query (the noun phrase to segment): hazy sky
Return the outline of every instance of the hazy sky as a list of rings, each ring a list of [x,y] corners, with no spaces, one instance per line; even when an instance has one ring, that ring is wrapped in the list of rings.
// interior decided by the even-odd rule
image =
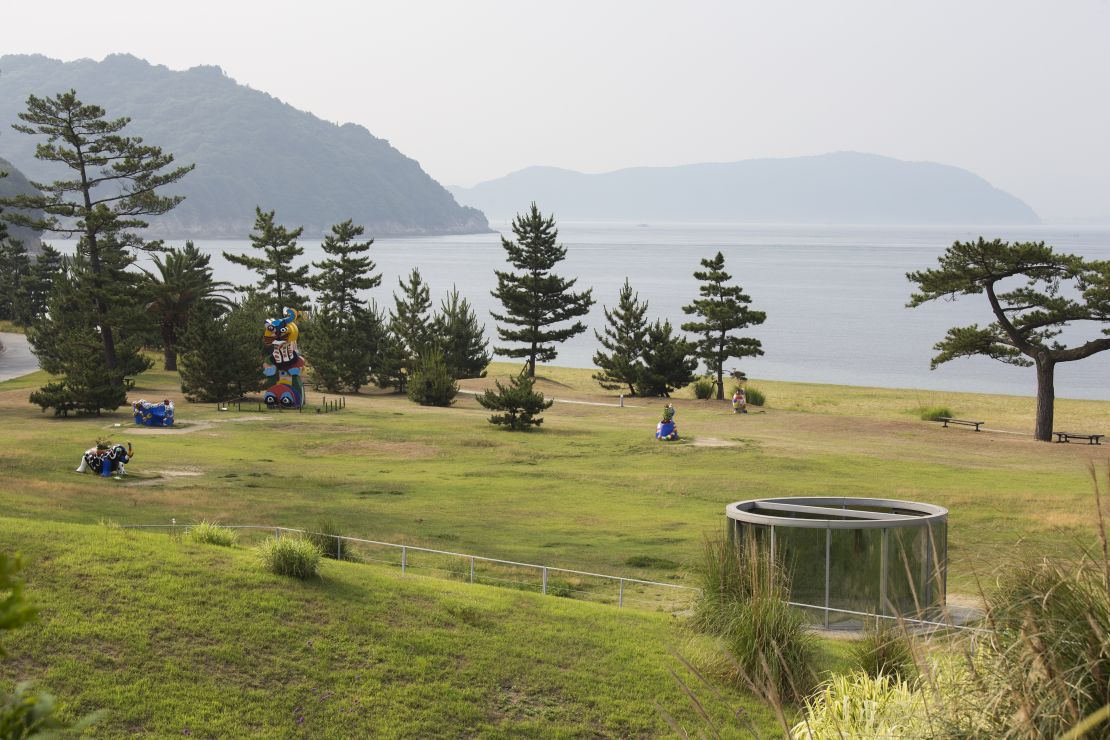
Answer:
[[[443,184],[468,185],[538,163],[595,173],[635,165],[663,165],[855,150],[964,166],[1029,202],[1043,218],[1060,221],[1082,219],[1110,223],[1110,3],[1099,0],[871,2],[711,2],[521,1],[263,2],[191,0],[187,2],[55,0],[49,4],[5,3],[3,53],[39,53],[68,60],[124,51],[176,69],[216,63],[235,79],[331,121],[360,123],[418,161]]]

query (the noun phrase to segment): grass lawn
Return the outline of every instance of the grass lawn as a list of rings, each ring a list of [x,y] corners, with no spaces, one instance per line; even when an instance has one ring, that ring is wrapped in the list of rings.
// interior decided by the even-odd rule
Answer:
[[[705,534],[720,531],[726,503],[753,497],[832,494],[917,499],[950,507],[951,590],[974,590],[973,579],[1016,552],[1072,552],[1093,533],[1093,505],[1086,465],[1108,459],[1104,447],[1036,443],[1026,435],[946,429],[915,417],[918,405],[942,403],[961,415],[986,419],[991,427],[1020,431],[1032,424],[1032,399],[948,393],[944,394],[755,381],[770,397],[765,412],[736,417],[726,403],[676,399],[682,444],[656,443],[653,432],[661,401],[628,398],[626,408],[556,403],[539,432],[516,434],[494,429],[474,400],[465,395],[450,409],[420,407],[397,395],[352,396],[340,413],[218,412],[214,406],[178,403],[179,430],[138,430],[124,411],[98,418],[54,419],[26,403],[28,390],[44,382],[41,375],[0,383],[0,411],[7,439],[0,451],[0,509],[10,516],[73,522],[163,523],[214,520],[311,528],[328,518],[345,534],[536,563],[682,583]],[[104,436],[133,442],[137,453],[124,482],[74,474],[82,451]],[[594,393],[588,371],[543,367],[542,390],[557,398],[606,403],[616,399]],[[1110,402],[1060,402],[1061,424],[1100,432],[1110,428]],[[175,374],[152,371],[140,377],[132,398],[181,398]],[[478,389],[490,381],[464,381],[464,388]]]
[[[72,525],[0,518],[0,541],[25,555],[29,597],[41,608],[38,621],[6,637],[7,660],[0,661],[0,681],[34,679],[36,688],[58,695],[64,715],[73,718],[101,708],[108,714],[90,733],[101,737],[137,733],[215,737],[493,737],[648,736],[669,731],[658,706],[692,729],[703,726],[669,670],[691,680],[671,651],[694,648],[670,616],[493,588],[406,577],[379,567],[324,561],[320,578],[304,582],[263,573],[249,550],[222,548],[98,525]],[[737,738],[745,734],[728,713],[742,707],[766,737],[777,734],[769,711],[727,687],[719,700],[703,690],[707,710]]]

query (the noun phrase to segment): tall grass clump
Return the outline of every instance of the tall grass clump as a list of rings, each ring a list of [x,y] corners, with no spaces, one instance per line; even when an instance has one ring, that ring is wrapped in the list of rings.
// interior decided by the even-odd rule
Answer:
[[[917,410],[920,419],[926,421],[936,421],[946,417],[953,419],[954,415],[948,406],[920,406]]]
[[[749,386],[745,390],[745,397],[748,404],[752,406],[761,407],[765,405],[766,397],[764,392],[757,388]]]
[[[708,377],[704,377],[695,381],[693,385],[693,390],[696,398],[700,400],[708,400],[712,398],[716,387],[715,381]]]
[[[333,559],[350,559],[349,547],[341,542],[338,538],[341,533],[336,523],[330,520],[323,520],[317,526],[315,531],[307,533],[305,537],[317,547],[323,557]]]
[[[190,541],[202,544],[208,544],[226,547],[234,546],[238,540],[238,533],[233,530],[205,520],[189,528],[187,536]]]
[[[875,625],[866,630],[862,638],[852,645],[850,653],[858,669],[871,678],[878,678],[884,676],[900,681],[908,680],[916,674],[915,658],[909,636],[905,630],[884,620],[877,620]]]
[[[935,736],[925,708],[925,694],[913,683],[887,675],[870,676],[860,671],[847,674],[835,674],[822,684],[816,692],[806,699],[803,718],[791,728],[791,736],[797,740],[823,740],[827,738],[922,738]]]
[[[318,574],[319,563],[322,554],[317,545],[303,537],[281,537],[264,541],[258,548],[257,552],[264,569],[275,574],[303,579],[314,577]]]
[[[692,623],[695,628],[718,637],[733,663],[733,676],[772,703],[792,703],[807,695],[817,681],[814,666],[816,639],[807,629],[803,615],[785,603],[789,595],[789,576],[783,567],[751,542],[741,547],[719,538],[706,540],[700,577],[701,593],[694,607]]]

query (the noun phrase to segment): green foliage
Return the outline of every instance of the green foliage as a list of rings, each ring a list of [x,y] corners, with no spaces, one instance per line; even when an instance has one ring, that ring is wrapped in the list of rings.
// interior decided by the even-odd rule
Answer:
[[[790,591],[788,573],[770,555],[757,549],[753,543],[740,547],[723,539],[706,539],[702,566],[698,573],[701,589],[691,619],[695,628],[719,638],[727,649],[734,663],[735,678],[761,693],[764,699],[776,703],[791,703],[807,695],[817,681],[814,666],[816,639],[807,628],[803,614],[786,604]]]
[[[413,268],[407,281],[397,278],[403,295],[394,294],[394,308],[390,316],[388,327],[391,339],[387,341],[381,362],[387,383],[405,393],[415,365],[420,355],[430,346],[432,327],[430,288],[423,280],[418,268]]]
[[[275,211],[265,212],[257,205],[254,229],[249,236],[252,248],[261,251],[264,256],[258,257],[248,254],[237,254],[223,253],[224,259],[247,268],[258,275],[258,281],[253,285],[240,287],[240,291],[255,293],[264,297],[267,316],[280,316],[285,306],[303,311],[308,305],[310,300],[300,290],[310,287],[309,265],[294,265],[295,259],[303,255],[304,249],[296,244],[303,231],[302,227],[290,229],[275,223]]]
[[[238,542],[238,534],[235,530],[205,520],[190,527],[187,535],[190,541],[202,544],[208,544],[226,547],[233,547]]]
[[[24,283],[30,279],[32,263],[21,240],[8,239],[1,220],[0,222],[0,320],[9,320],[20,324],[19,317],[22,312],[19,304]]]
[[[14,295],[12,320],[17,324],[26,327],[43,317],[46,312],[50,291],[62,268],[62,254],[48,244],[43,244],[35,259],[30,265],[28,272],[20,281]]]
[[[806,698],[804,718],[792,727],[791,735],[798,740],[823,740],[827,738],[913,738],[938,737],[928,716],[926,695],[919,686],[887,675],[871,675],[855,672],[848,674],[834,674],[822,684],[814,695]]]
[[[553,405],[554,400],[546,400],[542,394],[534,390],[534,379],[527,374],[526,367],[519,374],[511,378],[508,386],[503,385],[499,380],[495,382],[495,389],[488,389],[476,399],[480,405],[489,410],[504,412],[492,415],[489,419],[490,423],[507,427],[511,430],[522,431],[542,424],[543,420],[539,414]]]
[[[1081,360],[1110,348],[1110,261],[1088,261],[1074,255],[1058,253],[1042,242],[1007,243],[997,239],[988,242],[981,237],[975,242],[955,242],[939,259],[939,268],[907,273],[907,278],[917,287],[908,305],[913,308],[938,299],[954,300],[961,296],[985,294],[995,321],[984,327],[977,324],[949,329],[945,337],[933,347],[939,353],[931,360],[933,368],[957,358],[980,355],[1018,366],[1037,365],[1038,399],[1035,438],[1046,442],[1051,439],[1054,405],[1053,373],[1056,363]],[[1094,322],[1106,336],[1068,348],[1057,339],[1074,322]]]
[[[372,238],[363,242],[355,241],[366,232],[362,226],[357,226],[350,219],[332,226],[331,232],[325,236],[321,249],[332,258],[311,264],[318,270],[312,281],[313,287],[318,291],[321,308],[332,310],[339,316],[356,318],[359,312],[368,309],[367,303],[359,297],[359,292],[373,289],[381,284],[381,274],[374,274],[376,265],[368,254],[374,242]]]
[[[864,673],[873,678],[887,676],[899,681],[909,680],[916,675],[916,663],[909,636],[904,629],[885,620],[876,620],[875,624],[865,631],[863,637],[852,644],[851,655],[857,667]]]
[[[644,367],[642,357],[647,345],[648,327],[645,315],[649,303],[639,301],[638,294],[634,294],[627,277],[619,294],[617,307],[611,311],[606,307],[602,307],[608,325],[604,331],[604,335],[594,331],[595,336],[605,351],[600,350],[593,356],[593,363],[600,370],[592,376],[602,387],[608,390],[627,388],[630,394],[635,395],[637,382]]]
[[[764,392],[758,388],[749,386],[745,388],[745,397],[748,404],[752,406],[761,407],[765,405],[766,401],[766,396]]]
[[[682,324],[681,329],[701,337],[697,343],[698,354],[712,373],[717,376],[717,399],[723,399],[724,381],[724,364],[732,357],[738,358],[763,355],[760,340],[735,334],[731,332],[764,323],[766,313],[749,308],[751,300],[739,286],[726,285],[733,277],[724,270],[725,262],[722,252],[718,252],[714,258],[700,260],[705,270],[694,272],[694,277],[702,283],[699,289],[700,298],[683,307],[684,313],[698,316],[699,320]]]
[[[338,526],[332,519],[320,521],[313,532],[306,533],[305,538],[314,545],[324,558],[352,560],[349,543],[343,545],[337,537],[343,535]]]
[[[242,397],[261,389],[262,335],[267,314],[266,300],[258,296],[249,296],[225,314],[216,315],[208,311],[193,311],[182,341],[180,363],[181,391],[191,401],[224,401]]]
[[[495,347],[496,354],[517,358],[527,358],[526,371],[534,379],[536,362],[549,362],[557,357],[556,344],[587,330],[581,320],[560,328],[555,326],[587,314],[593,303],[592,289],[579,293],[571,291],[578,279],[565,279],[553,273],[553,268],[566,257],[566,249],[557,243],[558,234],[553,217],[544,218],[534,202],[529,213],[515,216],[512,227],[516,242],[502,238],[502,245],[506,252],[508,261],[518,272],[495,271],[499,283],[491,295],[501,301],[503,312],[490,314],[500,323],[497,328],[500,339],[512,346]]]
[[[669,321],[657,321],[648,327],[643,357],[643,366],[635,384],[636,394],[642,396],[658,396],[669,397],[670,393],[678,388],[684,387],[694,381],[698,360],[693,355],[695,345],[674,333]]]
[[[451,373],[441,350],[429,349],[422,353],[415,365],[409,384],[408,393],[409,399],[424,406],[451,406],[458,392],[458,385]]]
[[[89,277],[80,288],[103,349],[106,379],[118,396],[122,392],[134,357],[129,355],[133,347],[116,348],[117,336],[130,335],[134,340],[140,320],[136,314],[139,309],[134,291],[135,275],[125,270],[133,259],[131,249],[159,250],[160,243],[146,244],[134,231],[148,226],[144,218],[168,213],[181,202],[182,196],[160,196],[159,189],[179,182],[193,167],[172,167],[173,156],[122,133],[130,118],[107,119],[104,109],[80,102],[74,89],[48,98],[27,97],[27,110],[19,114],[20,123],[12,125],[18,132],[47,138],[36,147],[35,158],[57,163],[69,169],[68,179],[32,184],[41,192],[0,199],[0,205],[24,209],[8,217],[15,223],[50,232],[81,236],[76,250]],[[56,323],[63,320],[51,310],[51,320]],[[69,382],[72,391],[78,394],[77,383]]]
[[[256,549],[259,559],[264,569],[277,575],[292,577],[304,580],[317,576],[322,552],[316,544],[308,539],[300,537],[284,536],[266,540]]]
[[[223,292],[231,287],[229,283],[213,280],[210,256],[199,251],[191,241],[187,241],[183,249],[171,248],[164,256],[154,255],[153,260],[157,274],[144,270],[150,278],[149,292],[154,299],[146,305],[146,311],[158,322],[164,351],[164,368],[176,372],[179,337],[186,331],[190,317],[195,310],[217,313],[227,310],[232,305]]]
[[[950,408],[946,406],[921,406],[916,411],[922,421],[936,421],[946,417],[953,419],[954,415]]]
[[[455,379],[484,377],[491,358],[484,332],[468,300],[459,295],[457,288],[453,287],[451,293],[441,302],[440,309],[433,321],[432,331],[435,343],[442,350],[451,376]]]
[[[0,552],[0,635],[5,631],[13,630],[35,619],[35,610],[27,601],[23,591],[24,583],[20,575],[22,564],[19,555]],[[0,657],[4,656],[3,644],[0,642]]]
[[[693,385],[695,397],[700,400],[708,400],[712,398],[716,385],[716,381],[711,377],[704,377],[696,380]]]

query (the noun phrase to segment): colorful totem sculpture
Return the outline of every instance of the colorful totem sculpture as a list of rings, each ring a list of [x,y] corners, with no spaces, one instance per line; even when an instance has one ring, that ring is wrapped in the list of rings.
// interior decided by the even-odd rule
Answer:
[[[291,308],[284,308],[284,316],[279,319],[267,319],[265,326],[264,341],[267,353],[262,370],[263,375],[271,384],[264,392],[264,400],[267,406],[294,409],[300,408],[304,402],[304,390],[301,377],[305,364],[304,358],[298,353],[297,342],[299,332],[296,322],[299,312]]]
[[[153,403],[140,399],[132,404],[135,424],[156,427],[172,426],[174,422],[174,405],[172,401],[167,399],[160,403]]]
[[[676,424],[674,420],[675,410],[672,404],[667,403],[664,408],[662,420],[657,424],[656,435],[656,439],[662,441],[674,441],[679,439]]]
[[[98,440],[96,446],[86,451],[76,472],[81,473],[91,471],[105,477],[110,477],[114,474],[126,475],[125,465],[133,458],[133,450],[129,442],[126,448],[122,445],[114,445],[110,442]]]

